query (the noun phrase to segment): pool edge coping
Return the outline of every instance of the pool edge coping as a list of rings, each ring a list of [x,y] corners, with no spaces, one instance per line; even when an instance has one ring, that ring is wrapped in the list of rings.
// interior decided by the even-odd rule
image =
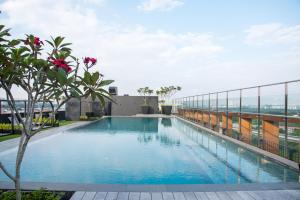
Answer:
[[[230,137],[226,135],[223,135],[217,132],[203,126],[194,122],[190,121],[178,116],[174,115],[171,115],[174,117],[185,122],[190,124],[194,126],[210,133],[223,139],[229,140],[229,141],[234,143],[247,149],[251,151],[267,157],[275,161],[288,166],[298,171],[300,171],[300,164],[296,162],[292,161],[277,155],[266,151],[257,147],[253,146],[243,142]]]
[[[232,184],[99,184],[77,183],[58,183],[36,182],[22,182],[21,185],[22,190],[34,190],[44,188],[48,190],[57,191],[78,191],[109,192],[205,192],[228,191],[246,191],[261,190],[259,191],[268,190],[300,190],[300,183],[295,183],[291,182],[285,183],[254,183]],[[4,181],[0,181],[0,188],[2,189],[9,190],[14,189],[14,185],[12,182]]]

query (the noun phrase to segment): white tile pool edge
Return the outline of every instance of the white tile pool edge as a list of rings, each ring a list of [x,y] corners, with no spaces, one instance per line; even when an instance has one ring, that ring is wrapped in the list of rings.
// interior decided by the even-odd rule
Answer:
[[[109,192],[197,192],[236,191],[241,191],[264,190],[283,190],[281,189],[291,190],[300,189],[300,183],[291,183],[293,182],[285,183],[256,183],[234,184],[103,184],[61,183],[32,182],[22,182],[21,185],[22,190],[33,190],[43,188],[54,191],[87,191],[102,192],[100,191]],[[0,181],[0,189],[14,189],[14,183],[5,181]]]
[[[277,155],[266,151],[259,148],[240,141],[236,139],[230,137],[219,133],[205,127],[203,127],[203,126],[175,115],[172,116],[174,117],[185,122],[190,124],[205,131],[210,133],[214,135],[234,143],[251,151],[257,153],[266,157],[270,158],[275,161],[288,166],[296,170],[300,171],[300,164],[296,162],[292,161]]]

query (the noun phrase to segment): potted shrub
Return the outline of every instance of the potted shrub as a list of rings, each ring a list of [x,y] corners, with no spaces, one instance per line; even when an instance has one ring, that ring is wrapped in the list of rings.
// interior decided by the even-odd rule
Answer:
[[[177,92],[181,90],[181,87],[177,86],[171,86],[167,87],[161,87],[158,91],[157,89],[156,93],[159,97],[159,106],[162,114],[170,115],[172,111],[172,104],[170,102],[170,97],[172,96]]]
[[[94,117],[94,112],[86,112],[86,116],[89,118]]]
[[[147,99],[147,95],[151,95],[153,93],[153,89],[152,91],[149,87],[143,87],[145,88],[140,88],[137,90],[139,94],[139,95],[144,96],[144,103],[145,104],[141,105],[141,110],[142,114],[149,114],[150,112],[150,107],[151,109],[150,105],[148,105]]]

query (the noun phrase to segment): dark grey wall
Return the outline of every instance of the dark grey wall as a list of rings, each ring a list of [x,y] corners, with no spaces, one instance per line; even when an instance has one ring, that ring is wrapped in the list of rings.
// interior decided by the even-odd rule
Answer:
[[[140,96],[113,96],[113,98],[116,102],[117,103],[112,103],[111,111],[111,115],[114,116],[118,116],[135,115],[141,113],[141,105],[143,105],[144,101],[144,97]],[[154,114],[158,113],[158,97],[156,96],[148,96],[147,98],[147,102],[151,107],[151,113]]]
[[[65,108],[65,116],[67,120],[75,120],[73,121],[79,120],[80,116],[80,100],[76,98],[72,98],[66,103]]]
[[[111,107],[108,108],[110,102],[106,102],[105,109],[101,108],[98,100],[92,102],[91,98],[82,98],[80,104],[80,100],[75,98],[70,99],[66,104],[66,111],[65,115],[67,120],[79,120],[80,115],[84,115],[88,112],[93,112],[97,116],[109,111],[112,116],[120,116],[135,115],[141,113],[141,106],[144,102],[144,97],[140,96],[113,96],[113,98],[116,103],[111,103]],[[158,113],[158,96],[147,96],[147,103],[151,106],[151,111],[150,113],[154,114]]]

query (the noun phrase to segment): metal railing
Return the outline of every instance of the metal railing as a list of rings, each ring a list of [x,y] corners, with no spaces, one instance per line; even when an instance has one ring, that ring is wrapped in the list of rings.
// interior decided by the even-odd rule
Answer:
[[[182,97],[173,100],[173,113],[192,121],[199,123],[222,134],[230,136],[281,156],[299,163],[300,157],[300,80],[289,81],[248,87],[209,93],[198,95]]]

